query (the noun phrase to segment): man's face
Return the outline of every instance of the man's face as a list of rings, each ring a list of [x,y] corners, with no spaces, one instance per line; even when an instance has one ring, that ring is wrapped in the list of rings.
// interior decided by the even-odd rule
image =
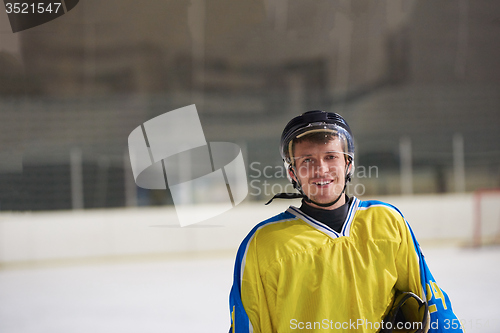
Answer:
[[[294,158],[296,171],[296,175],[306,196],[313,201],[319,203],[328,203],[337,199],[342,192],[345,184],[346,166],[346,159],[339,139],[335,137],[324,144],[310,141],[304,141],[296,143],[294,149]],[[336,208],[345,202],[339,199],[339,202],[329,208],[331,209]],[[318,205],[310,204],[319,208]]]

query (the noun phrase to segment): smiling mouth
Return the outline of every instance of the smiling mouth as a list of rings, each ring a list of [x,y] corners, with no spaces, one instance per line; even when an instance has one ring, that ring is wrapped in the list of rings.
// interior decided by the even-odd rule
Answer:
[[[313,182],[314,185],[323,186],[328,185],[334,182],[332,181],[334,180],[323,180],[319,181]]]

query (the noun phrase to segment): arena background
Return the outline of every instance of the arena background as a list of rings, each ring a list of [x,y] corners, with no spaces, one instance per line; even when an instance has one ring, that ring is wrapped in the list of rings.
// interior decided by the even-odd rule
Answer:
[[[500,233],[500,195],[495,191],[478,207],[478,190],[500,188],[500,4],[489,0],[316,0],[180,1],[87,0],[51,22],[13,34],[6,14],[0,13],[0,332],[138,332],[217,332],[229,328],[228,294],[231,284],[232,261],[239,243],[254,224],[281,211],[289,202],[262,203],[287,184],[278,150],[280,132],[290,118],[309,109],[340,112],[350,124],[356,140],[356,173],[348,193],[364,198],[375,198],[397,204],[413,227],[437,281],[449,295],[468,332],[499,332],[499,305],[495,303],[500,253],[498,246],[476,246]],[[188,229],[179,227],[169,191],[138,189],[131,174],[127,138],[133,129],[153,117],[190,104],[196,104],[207,141],[231,141],[242,147],[250,190],[245,202],[224,214]]]

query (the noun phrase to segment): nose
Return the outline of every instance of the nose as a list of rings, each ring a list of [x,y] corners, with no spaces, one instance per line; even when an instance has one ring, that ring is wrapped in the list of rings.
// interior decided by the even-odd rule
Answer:
[[[316,170],[317,175],[323,175],[329,172],[329,166],[327,162],[325,160],[321,159],[317,162],[317,165],[315,172]]]

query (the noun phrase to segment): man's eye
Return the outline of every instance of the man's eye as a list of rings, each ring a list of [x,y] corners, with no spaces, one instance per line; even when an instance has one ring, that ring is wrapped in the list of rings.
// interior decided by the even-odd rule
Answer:
[[[333,155],[329,155],[328,154],[327,159],[332,160],[337,158],[337,156]]]

